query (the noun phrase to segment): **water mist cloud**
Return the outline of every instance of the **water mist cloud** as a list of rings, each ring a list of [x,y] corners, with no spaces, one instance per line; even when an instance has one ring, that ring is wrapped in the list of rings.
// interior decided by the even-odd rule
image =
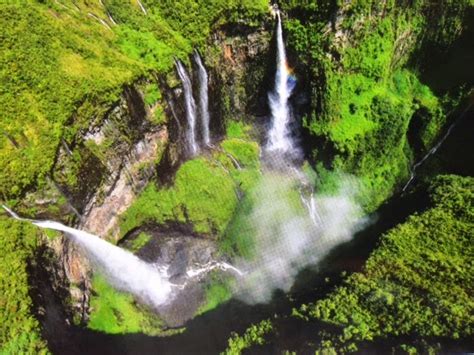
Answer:
[[[261,182],[254,192],[254,205],[248,221],[248,229],[241,233],[253,233],[253,254],[250,260],[238,260],[236,266],[245,272],[245,276],[239,279],[235,289],[236,297],[247,303],[264,303],[270,300],[274,291],[278,289],[286,292],[290,290],[298,273],[307,266],[317,264],[336,245],[350,240],[356,231],[360,230],[365,223],[360,206],[353,199],[358,188],[354,178],[342,177],[337,191],[329,195],[322,194],[313,198],[313,204],[318,217],[312,218],[300,195],[301,179],[279,172],[265,172]]]

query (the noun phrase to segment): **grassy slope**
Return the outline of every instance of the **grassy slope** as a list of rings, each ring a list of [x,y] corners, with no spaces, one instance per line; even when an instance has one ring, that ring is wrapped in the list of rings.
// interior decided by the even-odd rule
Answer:
[[[209,156],[195,158],[184,163],[177,171],[173,186],[157,188],[154,184],[150,184],[122,217],[121,228],[122,235],[147,222],[163,223],[172,222],[191,223],[195,232],[202,233],[217,237],[223,234],[237,206],[238,200],[237,194],[238,189],[247,190],[252,187],[259,175],[259,149],[257,144],[247,138],[236,138],[225,139],[221,144],[221,148]],[[242,169],[239,169],[233,164],[232,157],[238,162]]]

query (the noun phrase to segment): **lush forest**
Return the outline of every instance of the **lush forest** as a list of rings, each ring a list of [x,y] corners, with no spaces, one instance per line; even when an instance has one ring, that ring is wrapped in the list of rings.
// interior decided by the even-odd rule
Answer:
[[[94,207],[103,205],[123,173],[134,196],[120,213],[111,213],[116,222],[103,238],[138,255],[155,238],[146,230],[159,227],[211,241],[222,259],[229,261],[252,258],[255,246],[251,225],[252,210],[261,202],[258,187],[268,170],[261,160],[270,113],[267,93],[274,83],[274,20],[267,1],[234,0],[124,1],[111,0],[93,1],[40,0],[0,3],[0,84],[0,201],[27,217],[58,220],[82,228]],[[279,0],[288,61],[297,84],[290,102],[304,156],[300,165],[312,194],[328,195],[348,176],[358,182],[354,199],[364,215],[376,214],[388,200],[400,194],[416,165],[443,137],[454,122],[465,115],[472,120],[473,48],[474,5],[471,0],[413,1],[324,0],[320,1]],[[371,250],[360,271],[344,271],[323,296],[299,303],[288,296],[288,307],[225,336],[226,353],[293,350],[284,340],[287,323],[302,328],[301,349],[325,353],[351,352],[378,349],[408,352],[442,351],[443,342],[464,344],[473,335],[473,271],[474,183],[469,160],[458,156],[460,169],[447,169],[451,156],[430,165],[430,161],[405,193],[419,193],[426,189],[429,202],[381,234],[370,235]],[[0,216],[0,353],[48,353],[52,350],[42,325],[45,318],[33,270],[53,270],[60,262],[73,270],[78,262],[63,236],[10,219],[6,213]],[[71,328],[116,335],[143,334],[152,337],[171,337],[186,333],[186,326],[172,327],[132,295],[115,289],[103,276],[86,268],[80,285],[70,271],[58,270],[48,281],[52,290],[67,289],[71,296],[57,296],[57,303]],[[209,88],[214,143],[203,154],[189,158],[182,154],[184,116],[181,83],[175,69],[176,60],[182,61],[196,81],[193,50],[200,52],[210,75]],[[203,299],[193,317],[199,317],[228,304],[235,286],[233,279],[214,272],[204,286]],[[133,157],[141,155],[141,143],[157,132],[161,133],[154,159],[128,166]],[[37,263],[40,248],[50,249],[50,259]],[[288,204],[301,204],[300,196],[293,191]],[[73,297],[87,299],[79,307]]]

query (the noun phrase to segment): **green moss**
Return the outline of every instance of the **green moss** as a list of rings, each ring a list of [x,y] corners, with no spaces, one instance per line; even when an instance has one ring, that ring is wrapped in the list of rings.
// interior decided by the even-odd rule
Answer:
[[[232,297],[232,293],[230,285],[231,280],[225,280],[213,278],[208,282],[210,283],[206,286],[205,295],[205,302],[199,309],[196,314],[199,315],[209,311],[215,308],[219,305],[227,301]]]
[[[135,238],[134,238],[131,244],[130,249],[133,252],[135,252],[139,250],[143,247],[150,241],[151,238],[152,237],[147,234],[143,232],[142,232]]]
[[[225,139],[221,144],[221,146],[225,152],[230,154],[244,167],[255,168],[259,168],[259,154],[260,150],[258,144],[255,142],[251,142],[236,138]]]
[[[168,221],[177,221],[185,223],[192,223],[196,232],[208,234],[222,233],[236,205],[237,201],[233,180],[222,168],[203,158],[197,158],[182,164],[176,175],[174,187],[158,189],[153,185],[149,186],[126,212],[120,229],[124,233],[148,221],[162,223]]]
[[[42,339],[39,321],[32,315],[32,303],[28,281],[27,265],[34,252],[37,242],[37,231],[35,227],[27,224],[0,217],[0,242],[2,246],[2,261],[0,265],[0,346],[2,354],[35,353],[44,354],[48,353],[46,342]]]
[[[463,31],[461,25],[468,6],[466,0],[450,1],[445,5],[449,15],[429,1],[421,1],[403,6],[393,1],[382,3],[360,1],[347,3],[324,1],[314,4],[298,1],[283,1],[282,7],[291,17],[284,22],[288,46],[298,54],[298,58],[306,69],[304,74],[310,77],[309,91],[312,98],[310,114],[306,117],[305,126],[311,135],[317,138],[318,146],[313,149],[314,161],[324,161],[326,168],[350,173],[359,176],[367,189],[367,195],[363,202],[367,211],[372,211],[391,195],[398,185],[407,177],[409,165],[413,158],[421,155],[431,147],[445,123],[446,108],[427,86],[420,83],[417,67],[412,66],[417,60],[409,61],[410,55],[416,52],[428,42],[446,48]],[[331,31],[327,25],[335,11],[339,11],[337,23],[332,24],[337,28]],[[452,27],[444,29],[439,26],[438,20]],[[448,33],[446,41],[441,33]],[[406,136],[411,136],[412,140],[408,141]]]
[[[226,130],[226,134],[228,138],[234,138],[247,139],[251,130],[251,126],[247,125],[240,121],[229,120]]]
[[[90,301],[91,312],[88,327],[91,329],[112,334],[135,333],[142,332],[149,335],[159,335],[162,331],[163,323],[158,317],[137,304],[131,295],[117,291],[108,284],[104,277],[95,274],[92,281],[92,288],[93,292]]]
[[[158,86],[159,85],[151,83],[153,84],[149,84],[145,87],[144,94],[144,100],[146,104],[151,105],[155,104],[157,101],[161,100],[162,96]]]
[[[213,26],[230,22],[237,22],[251,26],[268,12],[265,2],[235,1],[183,1],[144,3],[150,12],[146,17],[134,3],[113,0],[103,1],[104,5],[80,0],[72,4],[63,1],[31,3],[29,7],[11,3],[0,4],[2,35],[0,55],[2,89],[0,93],[0,113],[3,118],[0,127],[0,193],[7,198],[17,197],[23,190],[44,183],[44,178],[51,172],[61,137],[70,142],[93,121],[97,124],[105,115],[113,102],[117,101],[124,85],[129,84],[141,76],[151,76],[150,73],[169,74],[173,69],[174,56],[185,60],[195,45],[203,45]],[[146,88],[145,99],[149,105],[161,99],[155,84]],[[152,119],[157,125],[164,122],[162,110],[156,110]],[[106,8],[118,24],[114,25],[108,18]],[[108,26],[104,26],[97,18],[102,19]]]

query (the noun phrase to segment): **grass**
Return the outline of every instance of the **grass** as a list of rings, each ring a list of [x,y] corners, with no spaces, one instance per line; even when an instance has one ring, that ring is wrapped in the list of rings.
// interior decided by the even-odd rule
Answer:
[[[168,221],[175,221],[183,223],[192,223],[195,231],[199,233],[214,235],[223,231],[227,222],[235,209],[237,202],[234,183],[225,171],[204,158],[196,158],[185,163],[181,166],[176,175],[173,187],[157,189],[153,184],[147,187],[131,207],[127,210],[122,219],[121,230],[123,234],[136,227],[146,222],[164,223]]]
[[[91,312],[88,327],[94,330],[112,334],[136,333],[141,332],[150,335],[156,335],[161,334],[163,325],[162,321],[155,315],[137,304],[131,295],[117,291],[113,287],[109,285],[104,277],[96,274],[92,280],[92,289],[93,291],[90,302]]]
[[[0,240],[2,247],[2,261],[0,265],[0,346],[2,354],[35,353],[44,354],[48,353],[46,342],[42,339],[39,321],[32,314],[32,301],[30,297],[30,288],[28,284],[28,274],[27,269],[29,261],[33,256],[37,243],[37,229],[31,225],[0,217]]]

